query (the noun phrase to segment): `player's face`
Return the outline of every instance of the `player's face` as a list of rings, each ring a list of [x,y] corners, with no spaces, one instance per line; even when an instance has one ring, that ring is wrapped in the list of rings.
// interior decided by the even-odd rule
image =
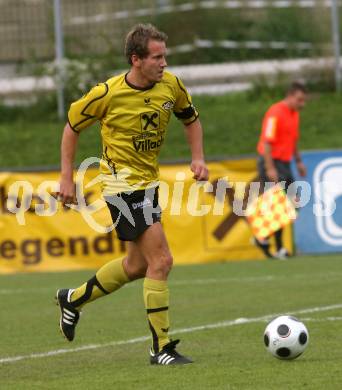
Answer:
[[[306,94],[301,91],[297,91],[295,92],[289,96],[291,108],[297,111],[300,111],[305,106],[306,102]]]
[[[158,41],[154,40],[150,40],[148,44],[148,48],[149,52],[148,56],[140,60],[140,71],[143,77],[150,83],[160,82],[163,76],[163,71],[167,65],[166,58],[166,47],[165,42]]]

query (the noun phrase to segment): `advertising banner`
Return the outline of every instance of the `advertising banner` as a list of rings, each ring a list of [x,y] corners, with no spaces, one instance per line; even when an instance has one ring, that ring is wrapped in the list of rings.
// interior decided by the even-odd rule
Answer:
[[[296,248],[298,253],[317,253],[342,252],[342,151],[318,151],[316,152],[306,152],[302,154],[303,161],[307,168],[308,174],[301,190],[302,199],[304,206],[300,209],[298,218],[295,224],[295,240]]]
[[[50,193],[58,191],[59,172],[0,173],[0,273],[39,271],[49,271],[70,270],[99,267],[111,259],[125,255],[125,244],[116,237],[108,209],[101,196],[98,168],[89,168],[81,174],[81,183],[77,174],[77,191],[82,193],[79,203],[71,208],[62,206]],[[210,182],[197,185],[187,164],[162,165],[160,171],[160,204],[163,211],[162,222],[176,264],[185,264],[234,260],[263,259],[263,253],[253,245],[251,230],[244,215],[245,200],[248,195],[250,182],[257,180],[256,164],[254,159],[209,162]],[[287,228],[285,234],[287,249],[292,251],[291,229]]]

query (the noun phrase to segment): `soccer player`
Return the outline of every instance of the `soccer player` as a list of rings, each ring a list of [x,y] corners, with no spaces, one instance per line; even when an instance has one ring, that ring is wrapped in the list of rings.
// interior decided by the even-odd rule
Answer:
[[[161,223],[161,214],[158,205],[158,155],[165,138],[167,125],[172,112],[183,122],[192,157],[191,168],[195,180],[208,180],[208,171],[204,159],[202,140],[202,128],[190,96],[183,84],[176,76],[166,70],[166,34],[149,24],[138,24],[127,34],[125,45],[125,53],[130,67],[129,71],[97,85],[88,93],[71,105],[63,135],[61,149],[61,176],[59,197],[65,205],[75,199],[75,184],[73,180],[73,164],[79,136],[82,131],[96,121],[100,121],[103,151],[100,167],[102,175],[102,191],[116,228],[118,238],[127,242],[127,256],[123,259],[117,259],[105,264],[89,281],[74,289],[58,289],[56,298],[61,310],[60,329],[69,342],[73,340],[81,309],[88,303],[117,290],[125,284],[144,277],[143,293],[148,322],[152,337],[152,346],[150,350],[150,363],[161,365],[186,364],[193,361],[175,351],[179,340],[171,341],[168,334],[169,326],[169,294],[167,279],[172,266],[172,256]]]
[[[258,169],[262,186],[267,182],[284,182],[286,191],[294,181],[290,166],[291,159],[295,158],[296,165],[299,175],[303,177],[306,176],[306,168],[302,161],[300,153],[297,145],[299,138],[299,111],[305,106],[307,95],[306,87],[301,82],[293,82],[287,92],[286,96],[283,100],[272,105],[265,114],[262,124],[262,129],[257,148],[259,156],[258,165]],[[274,233],[277,252],[273,256],[269,249],[269,237],[262,241],[255,239],[255,244],[262,249],[266,256],[272,258],[285,259],[290,255],[283,246],[282,237],[282,228]]]

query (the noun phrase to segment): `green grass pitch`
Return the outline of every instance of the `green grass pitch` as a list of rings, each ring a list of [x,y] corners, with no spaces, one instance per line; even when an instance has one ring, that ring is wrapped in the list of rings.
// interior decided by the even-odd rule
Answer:
[[[143,338],[149,335],[143,303],[141,282],[134,282],[115,293],[85,307],[73,343],[66,342],[59,333],[58,322],[59,310],[54,304],[54,292],[59,287],[76,286],[92,275],[92,271],[40,274],[21,274],[0,277],[0,389],[38,389],[199,389],[341,389],[342,377],[341,367],[342,363],[342,259],[337,256],[305,257],[283,261],[235,262],[193,266],[179,266],[174,268],[170,277],[172,338],[181,338],[180,351],[196,360],[193,365],[178,367],[151,367],[148,362],[149,341]],[[295,361],[279,361],[267,353],[263,345],[263,332],[267,322],[274,314],[292,313],[304,321],[310,332],[310,344],[306,352]]]

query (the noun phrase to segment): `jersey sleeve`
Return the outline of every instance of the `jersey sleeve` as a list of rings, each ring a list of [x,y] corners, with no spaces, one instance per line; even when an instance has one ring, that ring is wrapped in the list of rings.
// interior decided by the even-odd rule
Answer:
[[[89,126],[98,120],[101,120],[104,116],[106,112],[107,104],[107,99],[109,88],[107,83],[101,83],[92,88],[89,92],[76,101],[71,104],[68,114],[68,121],[71,127],[75,132],[79,132],[85,128]]]
[[[199,115],[192,103],[191,96],[190,96],[181,80],[176,77],[176,100],[173,109],[174,115],[186,125],[190,124],[197,119]]]
[[[266,141],[270,143],[273,143],[277,138],[277,131],[278,117],[275,115],[268,115],[270,116],[266,116],[265,120],[264,120],[262,132],[263,132],[263,137],[264,141]]]

